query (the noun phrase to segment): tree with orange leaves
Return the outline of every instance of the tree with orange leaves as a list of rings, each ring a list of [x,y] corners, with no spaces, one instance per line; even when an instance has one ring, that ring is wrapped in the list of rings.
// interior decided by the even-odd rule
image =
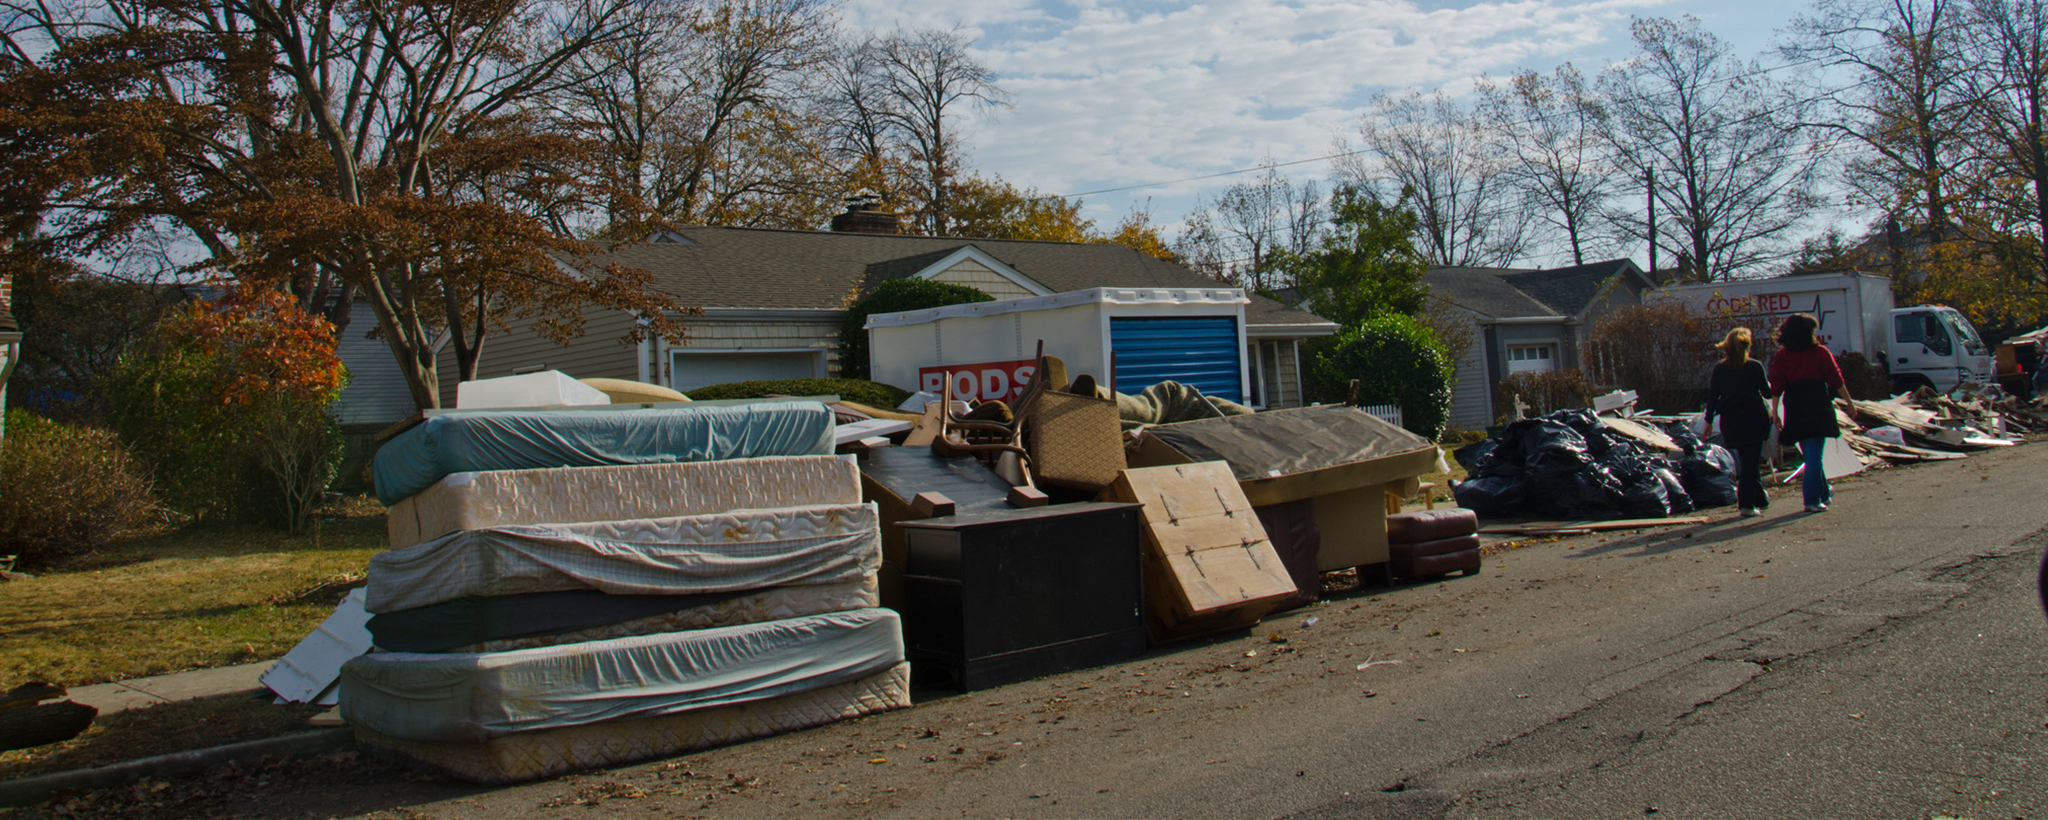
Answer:
[[[609,190],[572,172],[585,143],[545,129],[531,104],[566,82],[565,64],[623,41],[664,3],[635,0],[311,0],[103,0],[87,4],[14,4],[0,51],[0,213],[12,253],[120,256],[140,246],[171,246],[197,253],[187,270],[228,277],[253,289],[276,288],[343,328],[357,302],[367,307],[419,407],[438,407],[441,378],[435,352],[451,341],[462,378],[473,377],[486,331],[522,316],[559,342],[580,334],[586,305],[628,311],[641,317],[628,340],[652,334],[681,339],[680,306],[649,288],[647,272],[602,263],[602,247],[574,237],[576,215],[620,203],[613,236],[632,237],[632,193]]]
[[[233,287],[218,302],[195,302],[158,324],[147,341],[122,358],[109,384],[112,423],[128,447],[154,470],[166,504],[194,518],[254,518],[280,524],[295,532],[304,526],[331,478],[340,456],[340,435],[328,412],[348,378],[335,349],[334,328],[324,319],[300,309],[291,298],[273,288]]]

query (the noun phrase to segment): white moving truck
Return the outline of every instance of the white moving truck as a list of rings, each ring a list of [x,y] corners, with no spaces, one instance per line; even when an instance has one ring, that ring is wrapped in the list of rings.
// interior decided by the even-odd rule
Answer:
[[[1747,326],[1760,335],[1772,333],[1785,316],[1806,312],[1820,320],[1816,338],[1838,355],[1858,351],[1887,370],[1895,393],[1926,386],[1945,392],[1963,384],[1992,383],[1996,377],[1994,359],[1971,323],[1956,310],[1936,304],[1895,309],[1890,279],[1856,274],[1786,276],[1753,280],[1660,287],[1645,293],[1645,303],[1663,300],[1678,301],[1698,314]]]

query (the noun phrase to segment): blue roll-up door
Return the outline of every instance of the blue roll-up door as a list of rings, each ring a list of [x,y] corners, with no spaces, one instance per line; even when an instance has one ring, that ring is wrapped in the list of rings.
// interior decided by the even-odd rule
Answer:
[[[1240,375],[1241,350],[1236,317],[1136,318],[1111,318],[1111,347],[1116,368],[1115,391],[1134,394],[1158,382],[1172,380],[1197,387],[1203,394],[1243,402]]]

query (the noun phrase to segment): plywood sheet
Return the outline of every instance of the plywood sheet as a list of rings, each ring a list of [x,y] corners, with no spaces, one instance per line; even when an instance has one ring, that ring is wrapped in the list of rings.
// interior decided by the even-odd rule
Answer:
[[[1147,586],[1167,592],[1169,600],[1147,600],[1149,610],[1167,606],[1180,621],[1234,609],[1250,612],[1254,618],[1296,591],[1295,586],[1226,463],[1202,463],[1124,470],[1110,489],[1116,500],[1140,504],[1148,573],[1160,573],[1159,583]]]

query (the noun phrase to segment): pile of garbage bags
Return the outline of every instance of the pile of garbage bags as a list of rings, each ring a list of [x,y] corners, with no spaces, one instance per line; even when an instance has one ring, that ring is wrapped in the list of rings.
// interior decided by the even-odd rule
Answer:
[[[1604,426],[1590,410],[1563,410],[1508,425],[1499,437],[1460,448],[1453,455],[1467,472],[1467,480],[1453,484],[1452,493],[1460,506],[1475,510],[1482,518],[1531,516],[1577,520],[1662,517],[1737,503],[1734,485],[1735,458],[1727,449],[1702,441],[1686,424],[1673,423],[1660,426],[1683,450],[1682,458],[1670,458],[1628,436]]]

